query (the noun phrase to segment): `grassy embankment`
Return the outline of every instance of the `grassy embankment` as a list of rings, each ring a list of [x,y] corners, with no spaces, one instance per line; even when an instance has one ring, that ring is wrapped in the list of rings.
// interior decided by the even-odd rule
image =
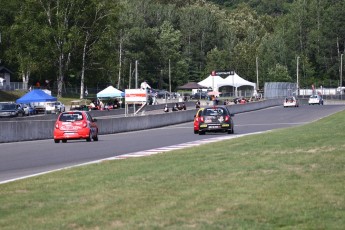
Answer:
[[[0,229],[279,229],[342,229],[345,225],[345,166],[344,143],[345,111],[308,125],[275,131],[172,152],[163,153],[148,157],[104,162],[99,164],[66,170],[15,182],[0,185]]]
[[[14,102],[21,97],[27,93],[26,91],[17,90],[13,91],[4,91],[0,90],[0,102],[7,102],[9,101]],[[57,99],[67,106],[68,105],[70,105],[72,100],[77,100],[80,98],[76,96],[73,97],[69,96],[65,97],[62,97]],[[55,96],[54,94],[53,96]]]
[[[26,93],[25,91],[6,91],[0,90],[0,102],[15,101]]]

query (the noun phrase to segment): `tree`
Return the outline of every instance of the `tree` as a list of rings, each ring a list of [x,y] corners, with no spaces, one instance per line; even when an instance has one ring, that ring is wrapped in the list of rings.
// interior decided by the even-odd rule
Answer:
[[[258,55],[258,48],[260,44],[262,39],[268,32],[270,28],[269,23],[270,21],[265,16],[262,23],[260,18],[255,11],[248,7],[248,5],[242,4],[234,11],[228,16],[228,23],[231,29],[236,42],[234,45],[234,49],[232,55],[231,65],[233,66],[233,69],[237,71],[240,75],[245,77],[249,80],[254,81],[256,78],[256,72],[255,74],[256,66],[256,58]]]
[[[181,32],[177,30],[175,30],[169,22],[165,21],[160,28],[159,35],[158,34],[157,44],[158,48],[160,51],[160,65],[162,68],[163,72],[168,73],[169,69],[169,63],[171,63],[176,64],[178,60],[182,59],[180,52],[181,45],[180,41],[181,37]],[[162,88],[163,84],[163,80],[161,77],[160,80],[159,88]]]
[[[207,61],[206,70],[209,74],[212,70],[229,70],[230,68],[230,63],[226,61],[229,59],[227,58],[228,54],[225,50],[218,50],[218,48],[216,47],[207,53]]]
[[[104,86],[117,83],[118,87],[130,86],[135,61],[139,61],[139,80],[147,80],[152,86],[165,87],[169,66],[173,76],[172,87],[188,81],[197,81],[214,69],[227,69],[234,70],[252,82],[256,75],[256,57],[259,61],[260,81],[271,81],[275,74],[269,74],[281,69],[277,64],[287,68],[289,76],[296,76],[296,56],[301,57],[300,68],[301,86],[316,82],[334,82],[339,80],[340,54],[345,51],[344,1],[318,0],[273,1],[265,0],[226,1],[216,0],[212,1],[198,0],[183,1],[179,0],[121,0],[117,1],[101,0],[14,0],[2,2],[2,14],[0,14],[0,30],[2,37],[0,48],[1,59],[5,59],[8,64],[22,76],[24,82],[43,77],[56,82],[57,94],[61,97],[63,84],[80,85],[80,97],[82,97],[84,85]]]
[[[82,0],[58,0],[54,1],[50,0],[40,0],[38,3],[39,8],[43,10],[38,16],[45,19],[42,25],[42,32],[47,40],[45,45],[52,45],[52,53],[55,58],[55,64],[58,70],[57,73],[57,97],[62,97],[62,89],[67,71],[71,62],[72,55],[75,50],[79,38],[78,33],[79,32],[77,16],[80,15],[85,8],[86,1]]]
[[[6,50],[6,60],[13,65],[17,67],[19,73],[22,79],[23,83],[28,83],[32,72],[38,69],[38,61],[39,51],[35,45],[30,42],[31,40],[40,38],[36,36],[36,32],[38,29],[37,24],[33,23],[25,18],[26,11],[25,4],[19,1],[8,1],[1,5],[7,9],[0,17],[0,24],[3,25],[7,25],[7,26],[0,28],[0,32],[3,31],[2,36],[2,42],[4,42],[6,49],[2,47],[1,51]],[[16,15],[12,12],[17,12]]]
[[[206,64],[206,56],[209,51],[217,46],[220,41],[216,35],[218,27],[217,28],[218,23],[217,12],[220,10],[215,6],[208,3],[198,3],[181,9],[179,19],[180,25],[179,29],[182,35],[182,44],[183,54],[188,61],[189,69],[189,75],[188,80],[201,80],[202,74],[204,71]]]
[[[288,72],[288,68],[287,67],[282,65],[278,63],[279,64],[276,64],[275,68],[270,68],[268,71],[268,77],[271,81],[276,82],[292,82],[292,79]]]
[[[287,54],[289,53],[285,43],[285,41],[283,37],[281,37],[279,33],[275,33],[277,34],[266,34],[266,36],[262,39],[260,44],[258,48],[258,57],[260,61],[259,70],[261,76],[263,76],[260,80],[262,86],[265,81],[273,81],[273,79],[270,79],[269,76],[268,71],[273,68],[279,63],[281,63],[285,66],[288,66],[288,59]]]
[[[108,17],[109,17],[116,22],[116,7],[113,5],[109,5],[103,2],[97,2],[92,0],[84,2],[88,3],[84,5],[84,9],[81,14],[76,16],[76,24],[78,25],[79,31],[76,35],[81,38],[79,39],[82,52],[81,57],[82,55],[81,76],[80,97],[82,100],[84,93],[85,71],[93,66],[92,58],[96,52],[96,44],[101,42],[103,34],[110,28],[109,23]]]

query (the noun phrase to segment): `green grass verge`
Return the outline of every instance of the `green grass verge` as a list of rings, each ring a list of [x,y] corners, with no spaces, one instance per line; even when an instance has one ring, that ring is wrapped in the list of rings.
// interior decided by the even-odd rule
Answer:
[[[9,102],[7,101],[13,102],[17,100],[19,98],[23,96],[26,92],[21,90],[11,91],[6,91],[0,90],[0,102]]]
[[[4,91],[0,90],[0,102],[7,101],[5,102],[10,101],[14,102],[18,99],[27,93],[27,91],[20,90],[10,91]],[[69,106],[70,105],[72,100],[79,100],[79,97],[65,96],[67,97],[64,97],[58,98],[58,101],[60,101],[67,106]],[[89,103],[89,100],[88,101]]]
[[[341,112],[311,124],[269,132],[177,151],[163,153],[148,157],[104,162],[98,164],[66,170],[11,183],[0,185],[0,229],[343,229],[345,225],[345,169],[344,142],[345,112]]]

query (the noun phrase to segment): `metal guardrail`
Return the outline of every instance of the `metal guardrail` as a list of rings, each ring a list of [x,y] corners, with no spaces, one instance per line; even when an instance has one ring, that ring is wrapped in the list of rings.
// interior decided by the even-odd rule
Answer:
[[[0,84],[0,90],[11,91],[18,90],[22,90],[27,91],[28,89],[28,85],[27,83],[19,82],[9,82],[11,83],[6,83]]]

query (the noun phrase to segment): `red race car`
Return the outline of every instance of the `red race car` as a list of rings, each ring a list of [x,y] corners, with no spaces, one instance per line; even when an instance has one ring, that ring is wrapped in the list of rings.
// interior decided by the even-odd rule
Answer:
[[[60,140],[66,144],[67,140],[80,139],[86,139],[89,143],[93,139],[94,141],[98,141],[98,127],[96,123],[97,120],[91,117],[91,115],[86,111],[71,111],[67,112],[64,112],[59,115],[55,124],[54,133],[54,142],[59,144]]]
[[[204,108],[200,108],[197,112],[195,116],[194,114],[194,134],[198,134],[199,130],[199,126],[200,118],[201,115],[203,110],[204,110]]]

